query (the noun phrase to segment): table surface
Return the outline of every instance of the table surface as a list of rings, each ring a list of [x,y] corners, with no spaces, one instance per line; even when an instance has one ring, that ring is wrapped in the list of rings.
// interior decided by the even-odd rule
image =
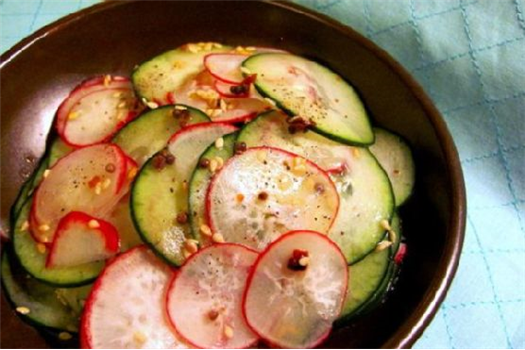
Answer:
[[[467,234],[458,272],[446,299],[433,321],[416,344],[415,348],[525,348],[525,158],[525,75],[525,0],[295,0],[300,3],[332,17],[352,27],[378,44],[405,66],[423,86],[445,118],[458,148],[466,181],[468,201]],[[21,39],[43,26],[65,15],[96,3],[92,0],[0,0],[0,51],[4,52]]]

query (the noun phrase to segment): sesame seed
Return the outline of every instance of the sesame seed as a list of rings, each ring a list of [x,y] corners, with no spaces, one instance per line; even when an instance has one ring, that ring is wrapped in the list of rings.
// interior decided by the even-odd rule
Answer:
[[[136,343],[140,345],[144,344],[146,342],[147,338],[141,331],[137,331],[133,333],[133,338]]]
[[[356,156],[356,158],[360,156],[360,151],[359,149],[354,147],[352,150],[352,152],[354,156],[355,158]]]
[[[273,101],[273,100],[269,98],[265,98],[263,99],[271,105],[275,107],[276,105],[275,101]]]
[[[47,250],[46,246],[42,243],[38,243],[36,247],[37,247],[37,251],[42,254],[45,254]]]
[[[97,220],[93,219],[88,222],[88,227],[94,229],[98,228],[100,227],[100,223]]]
[[[251,75],[251,71],[247,68],[243,66],[240,67],[241,72],[247,75]]]
[[[262,162],[266,161],[267,157],[266,152],[264,151],[261,151],[257,152],[257,159]]]
[[[236,195],[236,198],[237,202],[241,203],[244,199],[246,197],[242,194],[240,193]]]
[[[219,149],[222,149],[224,145],[224,139],[221,137],[219,138],[215,141],[215,147]]]
[[[184,242],[184,244],[185,248],[188,252],[193,254],[194,253],[198,251],[198,248],[197,241],[192,239],[189,239]]]
[[[309,260],[311,259],[307,256],[303,256],[305,257],[300,258],[298,262],[301,266],[305,267],[309,265]]]
[[[116,98],[117,98],[121,97],[123,93],[121,92],[115,92],[112,96]]]
[[[228,105],[225,101],[224,99],[220,99],[219,101],[220,105],[220,108],[222,111],[226,111],[228,106]]]
[[[29,227],[29,223],[26,219],[26,221],[24,221],[20,228],[21,231],[24,232],[22,231],[27,231]]]
[[[30,313],[30,309],[26,307],[22,306],[20,306],[16,308],[16,311],[21,314],[24,315],[26,315]]]
[[[126,105],[126,103],[127,102],[123,101],[121,102],[117,105],[118,106],[116,107],[120,109],[125,107]]]
[[[390,230],[388,232],[389,234],[389,238],[392,243],[395,243],[397,238],[397,235],[395,231],[394,230]]]
[[[100,182],[98,182],[95,186],[95,194],[100,195],[102,190],[102,186]]]
[[[233,338],[234,332],[233,328],[227,325],[225,325],[224,329],[224,333],[225,337],[229,339]]]
[[[212,173],[216,171],[218,167],[218,163],[216,159],[212,159],[209,164],[209,169]]]
[[[38,230],[43,232],[48,231],[50,230],[50,226],[46,224],[43,224],[39,226],[38,229]]]
[[[392,242],[390,241],[382,241],[378,243],[375,249],[376,252],[382,251],[388,248],[392,245]]]
[[[112,79],[111,75],[105,75],[104,78],[103,83],[105,87],[108,87]]]
[[[219,43],[212,43],[213,47],[219,49],[223,47],[223,45]]]
[[[225,241],[223,235],[219,233],[214,233],[216,234],[213,234],[212,238],[213,242],[218,243],[224,243]]]
[[[176,105],[174,108],[177,110],[181,110],[182,111],[187,110],[187,107],[185,106],[180,105]]]
[[[60,340],[64,340],[64,341],[72,339],[72,335],[70,333],[66,332],[60,332],[58,337],[59,337]]]
[[[380,224],[383,229],[387,230],[391,230],[391,227],[388,221],[389,220],[384,219],[380,221]]]
[[[157,103],[153,102],[147,102],[146,104],[148,108],[153,109],[155,109],[159,107],[159,105]]]
[[[102,188],[105,189],[109,187],[111,183],[111,179],[107,178],[103,181],[102,186]]]
[[[212,232],[210,227],[208,225],[204,224],[202,224],[199,229],[200,229],[200,233],[201,233],[206,236],[212,236]]]
[[[187,259],[193,254],[188,251],[189,250],[184,249],[183,250],[183,255],[185,259]]]
[[[214,159],[216,160],[217,164],[217,169],[221,169],[223,167],[224,163],[224,162],[223,158],[219,157],[215,157]]]
[[[80,115],[80,112],[78,111],[73,111],[69,113],[67,118],[69,119],[67,120],[73,120],[77,119]]]

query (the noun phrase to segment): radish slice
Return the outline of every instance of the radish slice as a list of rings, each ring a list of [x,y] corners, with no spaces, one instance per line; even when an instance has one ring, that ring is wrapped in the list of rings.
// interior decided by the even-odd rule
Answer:
[[[46,262],[46,267],[50,268],[57,267],[69,267],[101,260],[105,260],[119,252],[120,242],[119,235],[114,226],[107,222],[93,217],[81,212],[71,212],[59,221],[59,223],[51,249]]]
[[[204,57],[204,66],[213,77],[229,84],[239,84],[243,82],[244,78],[240,68],[242,63],[248,56],[243,54],[223,53],[217,54],[210,54]]]
[[[346,260],[337,246],[323,234],[311,231],[293,231],[284,235],[268,247],[259,257],[248,280],[243,302],[243,308],[248,324],[260,337],[273,346],[287,348],[308,348],[315,347],[329,335],[333,322],[340,314],[348,283],[348,269]]]
[[[144,246],[139,246],[121,255],[106,267],[95,283],[89,296],[81,320],[80,335],[81,347],[86,348],[162,348],[166,349],[181,348],[188,348],[170,325],[165,312],[165,288],[171,276],[171,269],[159,260],[151,251]]]
[[[217,79],[213,85],[214,89],[224,98],[246,98],[250,96],[250,92],[251,88],[250,85],[238,84],[229,84]]]
[[[52,167],[35,192],[33,200],[31,214],[32,232],[36,240],[43,243],[52,242],[59,221],[65,215],[72,211],[80,211],[96,217],[104,217],[118,201],[123,194],[121,189],[125,180],[125,174],[127,167],[127,159],[122,151],[117,146],[110,144],[101,144],[79,149],[62,158]]]
[[[138,114],[138,101],[135,97],[131,83],[127,78],[106,76],[92,79],[82,83],[71,92],[58,109],[56,125],[58,133],[68,145],[79,147],[107,141],[118,130]]]
[[[256,260],[258,255],[255,251],[236,244],[219,244],[204,249],[193,255],[185,264],[175,276],[167,292],[167,308],[170,319],[179,334],[194,346],[201,348],[244,348],[249,347],[256,343],[258,338],[248,327],[245,322],[242,311],[242,297],[251,266]]]
[[[106,219],[117,229],[121,242],[121,251],[123,252],[143,243],[135,227],[131,216],[130,207],[130,195],[128,193],[119,201],[113,210]]]
[[[260,113],[270,109],[272,106],[267,102],[261,99],[253,98],[245,98],[243,99],[233,99],[225,100],[226,105],[226,109],[221,111],[217,114],[213,113],[211,117],[212,121],[217,122],[227,122],[232,123],[249,121],[250,120]]]
[[[304,228],[314,229],[324,233],[328,232],[338,211],[339,198],[334,185],[327,174],[313,163],[296,155],[279,149],[268,147],[258,147],[249,149],[242,154],[232,157],[212,180],[206,198],[206,206],[209,223],[213,232],[222,235],[227,242],[241,243],[260,251],[283,233],[292,230]]]

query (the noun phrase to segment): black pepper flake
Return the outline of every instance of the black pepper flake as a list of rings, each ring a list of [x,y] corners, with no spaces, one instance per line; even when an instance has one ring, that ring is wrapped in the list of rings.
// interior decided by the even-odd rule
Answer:
[[[263,191],[258,194],[258,199],[262,201],[264,201],[268,199],[268,193]]]
[[[188,214],[186,212],[182,212],[178,214],[176,218],[177,223],[182,224],[186,224],[188,221]]]
[[[208,168],[210,164],[210,160],[206,158],[202,158],[199,162],[199,166],[202,168]]]

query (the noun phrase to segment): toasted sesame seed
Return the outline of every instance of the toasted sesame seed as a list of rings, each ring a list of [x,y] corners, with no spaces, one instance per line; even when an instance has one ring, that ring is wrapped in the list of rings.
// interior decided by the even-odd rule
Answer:
[[[121,92],[116,92],[112,94],[113,97],[118,98],[122,96],[124,94]]]
[[[105,189],[109,187],[111,183],[111,179],[107,178],[102,182],[102,188]]]
[[[380,221],[380,224],[383,229],[387,230],[391,230],[391,227],[388,220],[384,219]]]
[[[38,243],[36,247],[37,247],[37,251],[41,254],[45,254],[47,250],[46,246],[42,243]]]
[[[217,170],[222,168],[224,166],[224,162],[223,158],[219,157],[215,157],[214,159],[216,160],[217,164]]]
[[[226,111],[228,106],[228,105],[224,99],[221,99],[219,100],[220,108],[222,111]]]
[[[251,46],[244,48],[248,51],[253,51],[251,52],[256,51],[256,48],[252,46]]]
[[[392,243],[395,243],[397,239],[397,235],[395,231],[394,230],[390,230],[388,231],[389,235],[389,238]]]
[[[88,222],[88,227],[93,229],[98,228],[100,227],[100,223],[97,220],[93,219]]]
[[[355,158],[356,156],[356,158],[360,156],[360,150],[358,148],[354,147],[352,150],[352,152],[354,156]]]
[[[234,334],[234,332],[233,328],[228,325],[225,325],[224,329],[224,333],[225,337],[229,339],[233,338]]]
[[[138,171],[139,170],[135,167],[132,167],[128,172],[128,178],[131,179],[135,177]]]
[[[213,47],[219,49],[223,47],[223,45],[219,43],[212,43]]]
[[[67,120],[73,120],[77,119],[80,115],[80,111],[73,111],[69,113],[67,118],[69,119]]]
[[[219,233],[214,233],[216,234],[213,234],[212,238],[213,242],[218,243],[224,243],[225,241],[223,235]]]
[[[59,339],[64,341],[72,339],[72,335],[68,332],[60,332],[58,338],[59,336]]]
[[[117,106],[117,108],[121,109],[122,108],[126,107],[126,103],[127,102],[124,101],[120,102]]]
[[[218,163],[216,159],[211,159],[213,160],[210,160],[209,166],[209,170],[213,173],[217,170],[218,166]]]
[[[307,256],[302,256],[304,257],[300,258],[298,262],[300,266],[301,266],[305,267],[309,265],[309,260],[311,259]]]
[[[51,171],[50,169],[46,169],[43,174],[43,178],[46,178],[50,175]]]
[[[251,75],[252,74],[250,70],[247,68],[243,66],[240,67],[241,72],[247,75]]]
[[[392,242],[390,241],[380,241],[376,246],[375,251],[377,252],[382,251],[388,248],[392,245]]]
[[[184,242],[184,244],[185,248],[188,252],[193,254],[194,253],[198,251],[198,247],[197,243],[199,243],[195,240],[189,239]]]
[[[29,228],[29,223],[27,220],[23,222],[20,228],[21,231],[24,232],[22,231],[27,231]]]
[[[177,105],[174,107],[176,111],[177,110],[183,111],[189,109],[185,106],[179,105]]]
[[[275,107],[276,105],[275,101],[273,101],[273,100],[269,98],[265,98],[263,99],[271,105]]]
[[[146,104],[148,108],[153,109],[155,109],[159,107],[159,105],[157,103],[153,102],[147,102]]]
[[[192,254],[192,253],[185,249],[183,249],[183,255],[185,259],[188,259]]]
[[[136,343],[140,345],[144,344],[146,342],[147,338],[141,331],[135,331],[133,335],[133,338]]]
[[[241,193],[240,193],[236,195],[236,201],[240,203],[244,200],[245,196]]]
[[[222,149],[224,145],[224,139],[221,137],[219,138],[215,141],[215,147],[219,149]]]
[[[104,78],[103,83],[105,87],[108,87],[112,79],[112,76],[110,75],[105,75]]]
[[[38,229],[38,230],[43,232],[48,231],[50,230],[50,226],[46,224],[43,224],[39,226]]]
[[[30,309],[24,306],[20,306],[16,308],[16,311],[21,314],[24,315],[26,315],[30,313]]]
[[[210,227],[208,225],[204,224],[202,224],[199,229],[202,234],[206,236],[212,236],[212,232]]]
[[[300,165],[294,166],[292,169],[292,173],[293,173],[298,176],[302,176],[305,175],[306,171],[306,166],[302,164]]]
[[[98,182],[95,186],[95,194],[100,195],[102,190],[102,186],[100,182]]]
[[[187,51],[191,52],[192,53],[198,53],[200,50],[200,48],[194,44],[187,44],[186,47]]]

